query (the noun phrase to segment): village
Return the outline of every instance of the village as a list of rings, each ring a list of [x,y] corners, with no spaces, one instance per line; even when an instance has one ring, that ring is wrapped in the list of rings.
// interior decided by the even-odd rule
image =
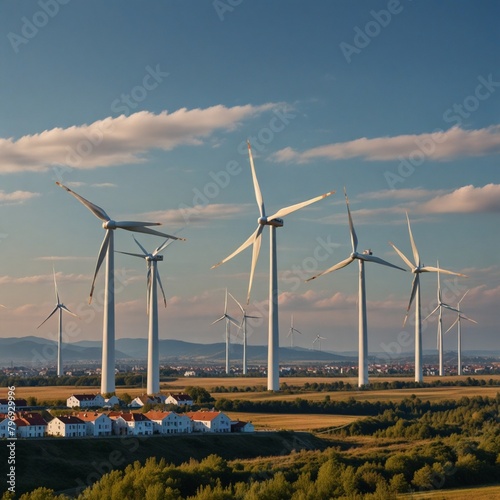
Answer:
[[[193,401],[189,395],[181,393],[167,395],[159,394],[151,398],[147,396],[139,396],[132,401],[126,409],[121,409],[125,404],[115,396],[106,399],[100,394],[73,394],[67,400],[67,408],[74,410],[69,414],[55,414],[52,419],[44,417],[40,412],[30,410],[25,399],[16,399],[13,406],[8,399],[0,399],[0,438],[39,438],[50,437],[73,438],[121,436],[146,436],[176,434],[207,433],[255,432],[252,422],[233,421],[222,412],[214,410],[203,410],[176,412],[163,409],[151,409],[144,413],[136,410],[146,405],[165,406],[174,405],[186,410],[193,405]],[[51,409],[44,413],[51,415]]]

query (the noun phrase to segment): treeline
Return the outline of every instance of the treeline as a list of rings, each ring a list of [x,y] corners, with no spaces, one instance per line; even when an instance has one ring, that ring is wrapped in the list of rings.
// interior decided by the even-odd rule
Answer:
[[[55,375],[53,376],[45,376],[23,377],[0,375],[0,386],[3,387],[13,386],[18,387],[57,386],[72,386],[76,387],[85,386],[92,386],[99,387],[101,383],[101,375],[90,375],[74,376],[64,375],[59,377]],[[145,374],[127,373],[117,374],[115,380],[116,386],[121,386],[140,387],[144,382],[145,378]],[[177,378],[161,376],[161,382],[173,381]]]
[[[252,401],[246,400],[233,400],[222,398],[216,401],[215,408],[221,411],[248,412],[259,413],[308,414],[325,414],[348,415],[373,416],[380,415],[387,411],[393,411],[399,415],[418,416],[430,411],[437,412],[453,409],[462,404],[464,398],[458,401],[452,400],[445,400],[437,402],[422,401],[414,396],[405,399],[399,402],[387,401],[360,401],[351,397],[346,400],[332,401],[327,395],[323,401],[312,401],[298,397],[294,401],[280,400]]]
[[[370,381],[370,384],[360,387],[356,384],[354,384],[340,380],[329,382],[307,382],[302,385],[294,385],[291,383],[283,382],[280,386],[280,392],[287,394],[296,394],[311,392],[361,391],[372,391],[423,388],[448,387],[492,386],[496,386],[500,387],[500,380],[491,379],[487,380],[468,377],[463,380],[454,380],[438,379],[427,382],[403,381],[399,380],[387,381]],[[264,392],[267,388],[262,385],[240,387],[236,386],[231,386],[227,387],[222,385],[213,387],[212,393],[259,392]]]

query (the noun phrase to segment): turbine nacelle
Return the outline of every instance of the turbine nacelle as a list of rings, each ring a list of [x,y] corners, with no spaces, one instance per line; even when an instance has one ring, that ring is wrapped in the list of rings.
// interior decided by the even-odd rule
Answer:
[[[145,256],[145,260],[148,262],[152,262],[154,261],[156,262],[165,260],[163,255],[155,255],[149,254]]]
[[[259,225],[268,225],[276,227],[283,227],[284,223],[284,220],[280,218],[274,218],[270,220],[266,217],[259,217],[257,221]]]
[[[102,227],[105,229],[115,230],[117,227],[116,221],[112,220],[107,220],[109,221],[105,221],[102,223]]]

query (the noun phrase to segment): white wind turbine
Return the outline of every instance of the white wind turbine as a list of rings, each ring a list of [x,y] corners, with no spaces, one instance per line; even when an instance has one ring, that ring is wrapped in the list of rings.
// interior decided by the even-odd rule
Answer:
[[[58,343],[57,366],[57,376],[63,376],[62,353],[62,333],[63,329],[62,324],[62,315],[63,311],[65,311],[73,316],[78,317],[78,316],[69,310],[60,300],[57,284],[56,280],[55,269],[53,269],[53,273],[55,290],[56,301],[56,305],[52,311],[48,316],[37,328],[39,328],[50,318],[57,312],[59,313],[58,322]]]
[[[258,225],[254,233],[239,247],[231,254],[213,267],[214,268],[226,262],[251,245],[253,245],[252,259],[247,299],[247,305],[249,301],[255,268],[261,245],[261,235],[265,225],[270,227],[270,270],[269,293],[269,321],[268,344],[268,390],[279,391],[279,355],[278,351],[279,341],[278,300],[277,267],[276,236],[276,228],[283,226],[284,222],[282,218],[289,214],[320,200],[334,193],[334,190],[304,202],[283,208],[271,216],[266,216],[264,202],[258,182],[255,169],[250,144],[248,141],[248,150],[256,200],[259,208],[260,216],[257,221]]]
[[[139,232],[173,239],[185,240],[146,227],[160,225],[162,223],[152,222],[124,221],[113,221],[103,209],[92,203],[57,181],[56,183],[73,196],[92,212],[96,217],[103,221],[102,226],[105,230],[105,235],[99,251],[97,262],[90,293],[89,304],[92,299],[96,277],[104,259],[106,259],[104,302],[102,355],[101,394],[115,393],[115,317],[114,284],[114,230],[121,229],[134,232]]]
[[[290,337],[290,343],[291,343],[290,347],[293,348],[294,346],[293,338],[295,333],[301,334],[302,336],[302,332],[294,328],[293,323],[293,314],[291,317],[291,324],[290,329],[287,335],[287,337]]]
[[[422,353],[422,338],[421,317],[420,282],[420,274],[426,272],[437,272],[465,277],[463,274],[445,270],[441,268],[426,266],[422,264],[412,233],[408,214],[406,214],[411,246],[415,263],[414,265],[391,241],[389,243],[407,265],[414,275],[409,303],[403,324],[403,327],[406,323],[412,302],[415,300],[415,382],[423,382]]]
[[[438,317],[437,338],[437,345],[439,361],[439,375],[444,376],[443,352],[444,350],[443,346],[444,342],[443,341],[442,314],[442,309],[444,308],[453,311],[458,312],[456,309],[443,302],[442,299],[440,280],[439,261],[437,264],[438,271],[437,304],[435,309],[430,313],[428,315],[424,320],[425,321],[430,317],[437,311],[439,311]]]
[[[467,290],[457,304],[456,312],[458,313],[457,317],[453,324],[446,330],[445,334],[449,332],[454,326],[458,324],[457,330],[458,338],[458,363],[457,374],[462,375],[461,349],[461,320],[463,319],[471,322],[477,324],[477,321],[470,318],[461,313],[460,304],[470,290]]]
[[[149,318],[148,341],[147,387],[147,394],[151,395],[160,393],[159,358],[158,310],[157,285],[159,285],[163,296],[163,300],[165,307],[167,305],[164,291],[159,272],[157,266],[157,262],[163,261],[163,255],[160,253],[173,241],[168,239],[149,254],[133,235],[134,240],[143,253],[141,254],[125,252],[118,252],[120,253],[145,259],[147,264],[147,309]]]
[[[313,347],[315,343],[318,342],[319,351],[321,351],[321,340],[326,340],[326,338],[321,336],[318,334],[316,338],[313,341]]]
[[[240,329],[243,328],[243,366],[242,370],[244,375],[248,374],[247,373],[247,331],[246,326],[247,322],[247,318],[256,319],[260,317],[256,316],[246,315],[246,311],[243,307],[235,298],[230,292],[229,294],[239,307],[242,313],[242,320],[239,326]]]
[[[392,264],[372,254],[371,250],[366,250],[362,253],[357,253],[358,239],[354,228],[348,198],[344,187],[344,193],[346,202],[351,239],[352,251],[351,255],[346,259],[317,275],[307,280],[308,281],[315,279],[320,276],[340,269],[347,266],[358,259],[359,267],[359,296],[358,305],[359,303],[358,340],[359,345],[358,352],[358,385],[360,387],[369,383],[368,374],[368,349],[367,326],[366,296],[364,262],[373,262],[404,271],[406,271],[400,267]]]
[[[227,313],[227,297],[228,293],[226,287],[225,296],[225,300],[224,311],[223,315],[212,323],[212,325],[217,323],[225,319],[225,334],[226,352],[225,365],[225,369],[226,375],[230,373],[229,359],[230,341],[230,322],[237,327],[240,327],[236,320]]]

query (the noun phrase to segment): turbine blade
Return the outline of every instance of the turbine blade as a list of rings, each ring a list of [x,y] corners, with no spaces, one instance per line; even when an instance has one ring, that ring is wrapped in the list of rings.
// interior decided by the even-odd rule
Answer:
[[[60,304],[60,301],[59,297],[57,284],[56,279],[56,275],[54,265],[53,267],[53,274],[55,290],[56,303],[59,304]]]
[[[405,326],[411,306],[416,294],[418,286],[419,286],[419,274],[415,273],[412,284],[412,288],[410,297],[409,302],[403,324],[403,328]]]
[[[211,323],[212,325],[225,319],[225,316],[221,316],[220,318]]]
[[[231,254],[218,263],[212,266],[211,269],[213,269],[219,266],[228,261],[253,243],[257,234],[262,226],[259,223],[259,226],[254,233],[252,233],[248,239],[239,247]]]
[[[239,328],[240,323],[238,323],[236,319],[231,316],[226,314],[225,317],[235,326]]]
[[[253,182],[256,199],[260,214],[261,217],[265,217],[265,208],[263,199],[258,181],[255,170],[253,158],[250,143],[251,142],[247,141],[248,150],[250,163]]]
[[[374,262],[383,265],[401,270],[405,272],[406,272],[406,270],[400,267],[390,263],[380,258],[373,255],[365,254],[358,254],[358,258],[359,258],[365,261]]]
[[[240,309],[243,315],[245,315],[245,312],[242,306],[233,295],[229,292],[230,297],[234,300]],[[248,315],[247,317],[249,317]]]
[[[463,277],[467,277],[467,276],[461,273],[450,271],[444,269],[431,266],[422,266],[420,269],[421,272],[435,272],[458,276]]]
[[[147,256],[148,254],[148,253],[144,247],[142,245],[135,237],[135,235],[132,235],[135,242],[139,247],[142,251],[143,252],[143,256]]]
[[[37,329],[41,327],[55,312],[56,312],[59,308],[58,304],[52,311],[49,315],[37,328]]]
[[[127,255],[132,256],[138,257],[142,259],[144,259],[144,255],[134,253],[119,251],[117,250],[114,252]]]
[[[162,293],[164,304],[165,307],[167,307],[167,303],[165,294],[164,290],[160,276],[158,269],[156,269],[156,276],[158,284]]]
[[[335,193],[335,191],[331,191],[326,193],[306,201],[290,206],[281,209],[269,218],[268,216],[269,221],[277,218],[281,218],[300,209],[325,198]]]
[[[186,241],[186,239],[178,237],[157,231],[149,228],[148,225],[161,225],[158,223],[140,223],[136,222],[130,223],[132,225],[125,224],[122,222],[116,222],[116,227],[126,230],[136,232],[159,236],[166,238],[169,238],[175,240]]]
[[[406,214],[411,245],[415,262],[417,268],[418,267],[420,266],[420,259],[419,255],[413,236],[411,229],[409,217],[407,211]]]
[[[457,317],[455,321],[452,324],[445,332],[445,334],[449,332],[458,322],[459,321],[459,317]]]
[[[464,294],[460,300],[458,301],[458,305],[460,305],[460,304],[465,297],[468,293],[470,290],[469,288]]]
[[[151,293],[151,261],[148,260],[147,263],[147,314],[149,314],[150,299]]]
[[[463,314],[460,314],[461,319],[463,319],[469,321],[473,323],[478,324],[478,322],[468,317]]]
[[[68,309],[64,304],[60,304],[59,307],[70,314],[75,317],[79,317],[79,316]]]
[[[425,317],[423,321],[425,321],[430,317],[439,309],[440,305],[438,304],[434,310]]]
[[[104,238],[99,251],[98,258],[92,283],[91,288],[89,299],[89,304],[91,303],[93,295],[96,278],[99,270],[106,255],[109,246],[110,234],[110,230],[106,230]]]
[[[349,201],[346,191],[345,186],[344,188],[344,192],[346,203],[348,213],[348,217],[350,230],[352,249],[354,253],[357,251],[358,240],[354,227],[350,210]]]
[[[152,255],[155,256],[159,254],[169,246],[174,240],[167,238],[164,243],[159,246],[154,250]]]
[[[227,294],[228,296],[227,287],[225,290],[225,300],[224,311],[224,315],[227,315]]]
[[[389,242],[389,243],[394,249],[411,270],[415,267],[407,257],[391,242]]]
[[[59,182],[56,182],[57,185],[64,189],[73,196],[85,206],[98,218],[104,221],[109,221],[110,218],[103,209],[98,206],[87,200]]]
[[[321,276],[340,269],[347,266],[348,265],[355,260],[352,256],[349,256],[348,258],[336,264],[330,268],[306,280],[306,282],[310,281],[317,278]]]
[[[256,266],[260,250],[261,244],[261,236],[264,226],[260,225],[256,232],[253,246],[252,257],[251,269],[250,273],[249,284],[247,294],[247,304],[249,304],[252,285]]]
[[[446,309],[455,312],[459,313],[460,312],[459,310],[444,303],[440,303],[441,306]]]

